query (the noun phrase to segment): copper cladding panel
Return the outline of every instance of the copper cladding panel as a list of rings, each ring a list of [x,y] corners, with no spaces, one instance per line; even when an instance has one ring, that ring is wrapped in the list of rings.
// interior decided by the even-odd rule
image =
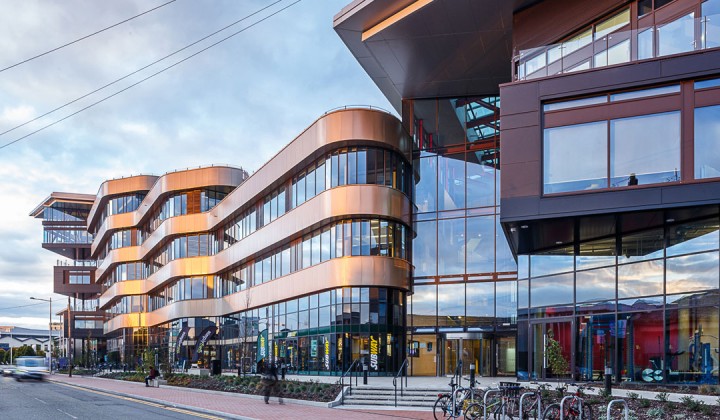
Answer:
[[[96,223],[96,219],[102,214],[102,207],[107,201],[109,196],[137,191],[147,191],[151,189],[158,177],[151,175],[140,175],[125,178],[105,181],[101,185],[87,219],[88,227],[92,226]]]
[[[173,191],[199,188],[218,185],[227,186],[236,186],[242,183],[245,174],[241,169],[218,166],[169,173],[157,179],[137,211],[108,216],[100,227],[93,241],[91,251],[94,255],[98,245],[104,242],[109,234],[114,230],[138,226],[148,216],[148,212],[158,200]],[[134,178],[127,178],[113,181],[114,185],[123,181],[129,181]],[[93,226],[89,222],[87,226]]]
[[[215,274],[287,241],[291,237],[303,234],[322,224],[334,220],[356,216],[378,216],[398,220],[410,226],[411,203],[406,195],[399,191],[388,187],[371,185],[348,185],[327,190],[289,212],[228,248],[213,256],[184,258],[171,261],[147,279],[117,282],[102,295],[100,304],[103,308],[118,296],[144,294],[164,285],[171,280],[181,277]],[[142,246],[120,248],[110,252],[96,272],[96,278],[101,279],[106,271],[117,263],[141,260],[168,232],[159,232],[157,236],[148,238]],[[164,223],[165,229],[178,229],[172,233],[179,233],[183,229],[206,229],[211,217],[208,213],[176,217],[179,223]],[[188,221],[193,219],[197,224]]]
[[[134,313],[117,315],[105,323],[105,334],[124,327],[153,326],[184,317],[220,316],[264,306],[309,294],[340,287],[389,287],[409,291],[410,264],[406,261],[393,258],[373,256],[337,258],[254,287],[222,298],[178,301],[150,313]]]

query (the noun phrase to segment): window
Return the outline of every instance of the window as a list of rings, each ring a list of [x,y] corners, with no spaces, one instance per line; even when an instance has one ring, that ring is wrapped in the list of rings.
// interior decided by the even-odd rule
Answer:
[[[720,105],[704,107],[695,109],[695,118],[694,161],[695,167],[694,169],[695,179],[703,179],[720,177]]]
[[[598,189],[607,187],[607,122],[594,122],[569,126],[545,129],[544,134],[544,193],[552,193]],[[580,156],[588,157],[585,159],[576,159]]]
[[[641,185],[676,181],[680,180],[680,111],[619,119],[610,122],[610,138],[611,160],[610,165],[611,187],[642,184]],[[652,146],[648,148],[648,139],[652,139]]]

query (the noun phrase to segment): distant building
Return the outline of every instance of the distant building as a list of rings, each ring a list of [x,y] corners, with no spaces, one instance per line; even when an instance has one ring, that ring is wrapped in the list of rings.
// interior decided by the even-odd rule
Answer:
[[[46,352],[48,349],[48,330],[42,330],[8,326],[0,326],[0,349],[8,350],[12,347],[16,348],[25,345],[31,346],[35,350],[42,350]],[[53,329],[52,334],[53,340],[57,340],[60,336],[60,331]]]

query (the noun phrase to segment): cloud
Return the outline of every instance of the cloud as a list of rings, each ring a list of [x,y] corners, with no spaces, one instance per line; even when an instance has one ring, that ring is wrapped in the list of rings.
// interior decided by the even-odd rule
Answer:
[[[135,174],[160,174],[180,168],[226,163],[254,171],[329,109],[351,103],[391,107],[332,30],[332,18],[349,0],[318,1],[304,1],[227,41],[111,99],[0,151],[0,294],[24,303],[31,293],[50,297],[52,290],[52,265],[61,257],[41,248],[42,228],[40,221],[28,217],[28,213],[54,190],[95,194],[103,180]],[[0,73],[0,132],[76,98],[192,42],[268,4],[263,1],[201,0],[176,2],[99,35],[17,67]],[[59,3],[31,0],[14,3],[13,12],[1,15],[0,68],[8,66],[154,7],[165,1],[90,2],[70,0]],[[26,127],[0,137],[2,145],[67,115],[160,69],[158,65]],[[18,309],[14,323],[25,322],[28,310]],[[183,57],[230,33],[232,29],[183,55]],[[36,327],[43,328],[46,322],[39,313]]]

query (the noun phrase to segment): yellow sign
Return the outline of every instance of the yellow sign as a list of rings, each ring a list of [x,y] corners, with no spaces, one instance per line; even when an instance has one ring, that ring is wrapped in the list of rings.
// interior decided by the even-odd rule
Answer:
[[[375,337],[371,335],[370,338],[370,365],[374,370],[378,371],[378,363],[379,345],[378,341]]]

